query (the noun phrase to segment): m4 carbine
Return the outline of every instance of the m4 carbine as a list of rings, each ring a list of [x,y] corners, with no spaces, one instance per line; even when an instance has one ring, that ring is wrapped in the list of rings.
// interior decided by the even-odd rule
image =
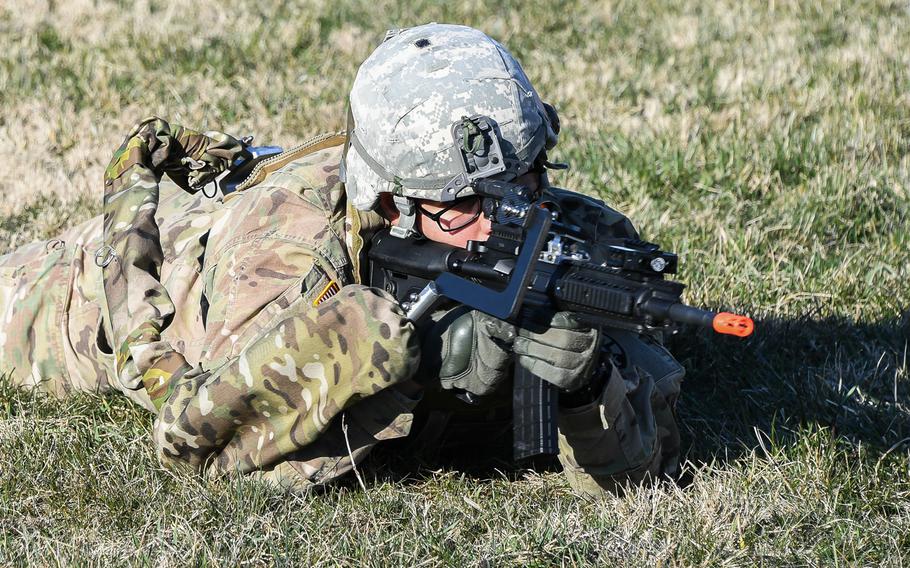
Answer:
[[[402,304],[411,320],[418,320],[443,296],[501,319],[518,322],[527,310],[568,311],[592,325],[638,332],[674,331],[679,323],[710,327],[719,333],[745,337],[752,333],[753,323],[748,317],[727,313],[717,313],[685,305],[680,298],[685,285],[665,278],[677,271],[677,255],[662,251],[657,245],[636,239],[616,238],[597,243],[597,257],[592,253],[594,243],[586,242],[581,228],[563,223],[553,203],[533,195],[523,186],[484,178],[473,183],[474,191],[484,198],[484,212],[493,220],[492,235],[484,242],[473,241],[464,249],[416,237],[400,238],[385,230],[374,235],[369,252],[369,284],[392,293]],[[557,452],[556,410],[557,392],[548,383],[516,365],[513,388],[514,458],[518,459]]]

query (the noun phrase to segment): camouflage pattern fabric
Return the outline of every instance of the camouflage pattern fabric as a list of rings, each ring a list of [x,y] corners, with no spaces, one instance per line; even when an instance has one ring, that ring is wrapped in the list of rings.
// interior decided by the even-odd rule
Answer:
[[[272,468],[317,439],[341,411],[413,374],[420,357],[415,335],[397,304],[378,290],[351,284],[315,309],[307,296],[300,296],[283,314],[283,318],[222,367],[188,378],[170,382],[167,392],[161,394],[162,408],[155,423],[154,438],[164,464],[188,464],[197,469],[212,467],[219,471],[248,472]],[[398,408],[405,415],[411,408],[402,401]],[[350,343],[353,328],[360,337]]]
[[[165,172],[186,191],[194,191],[226,168],[242,148],[238,141],[227,135],[219,133],[202,134],[182,127],[171,128],[164,120],[152,117],[137,124],[114,155],[104,175],[104,225],[105,247],[103,251],[104,285],[108,319],[113,333],[112,339],[118,351],[116,367],[120,383],[127,388],[160,391],[172,377],[176,378],[193,370],[182,355],[160,337],[174,315],[174,305],[166,288],[158,279],[163,261],[158,224],[155,217],[159,204],[159,183]]]
[[[337,173],[342,146],[337,145],[293,161],[250,191],[233,194],[222,201],[210,200],[171,183],[158,183],[152,168],[137,164],[132,193],[120,192],[112,199],[135,205],[110,207],[108,215],[134,216],[128,221],[97,218],[44,243],[35,243],[0,258],[0,369],[10,370],[13,382],[63,396],[77,390],[118,390],[157,414],[153,437],[165,465],[211,471],[259,472],[267,479],[298,488],[329,481],[347,471],[379,441],[407,435],[419,393],[407,380],[420,362],[416,336],[394,300],[382,292],[356,284],[345,242],[346,204]],[[144,270],[130,281],[143,283],[151,293],[128,289],[117,304],[106,297],[112,265],[102,269],[94,261],[110,256],[102,224],[117,232],[118,223],[138,223],[135,213],[153,201],[158,206],[140,221],[160,234],[158,250],[147,232],[139,236],[160,269]],[[165,355],[149,362],[143,375],[133,355],[139,342],[156,336],[124,332],[141,313],[149,321],[167,323],[155,339]],[[117,255],[142,268],[153,266],[123,248]],[[126,357],[115,354],[117,338],[126,344]],[[140,162],[153,154],[141,149],[134,151]],[[179,355],[180,365],[171,366],[173,354]]]
[[[157,151],[128,142],[124,145],[138,160],[113,182],[105,218],[96,218],[48,241],[32,244],[0,258],[0,372],[10,371],[13,382],[63,396],[78,390],[118,390],[156,414],[153,438],[164,465],[208,472],[245,472],[297,489],[328,482],[350,470],[377,442],[408,436],[421,393],[411,380],[420,361],[416,335],[395,302],[382,292],[359,285],[364,241],[385,222],[374,213],[355,211],[347,200],[338,175],[342,144],[297,157],[250,189],[213,201],[169,181],[158,182],[158,173],[176,165]],[[640,471],[667,472],[679,453],[672,408],[681,378],[677,363],[654,340],[632,336],[615,339],[629,361],[590,413],[611,417],[619,400],[615,422],[577,420],[575,429],[565,417],[579,409],[561,409],[561,457],[571,483],[583,492],[595,494],[619,480],[636,479]],[[627,219],[596,200],[554,188],[548,192],[568,222],[589,228],[593,238],[635,233]],[[132,268],[98,267],[110,254],[111,234],[123,223],[153,225],[159,242],[141,241],[152,258],[145,261],[121,247],[115,257]],[[156,141],[166,129],[191,155],[200,156],[182,130],[153,121]],[[144,292],[111,290],[110,274],[146,285]],[[596,441],[605,434],[641,441],[638,447]],[[149,233],[116,238],[148,238]],[[114,165],[128,163],[121,153]],[[128,183],[138,191],[125,192]]]
[[[32,243],[0,258],[0,374],[10,373],[14,383],[41,389],[59,397],[77,390],[107,390],[114,374],[113,360],[104,353],[103,333],[99,333],[101,322],[101,298],[100,271],[93,262],[93,254],[100,244],[101,219],[97,218],[48,241]]]

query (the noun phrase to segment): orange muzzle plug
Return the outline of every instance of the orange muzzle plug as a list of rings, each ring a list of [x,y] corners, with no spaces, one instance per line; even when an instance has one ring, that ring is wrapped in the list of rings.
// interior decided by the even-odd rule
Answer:
[[[753,333],[754,329],[754,321],[748,317],[727,312],[721,312],[715,316],[712,323],[714,331],[721,334],[733,335],[739,337],[747,337]]]

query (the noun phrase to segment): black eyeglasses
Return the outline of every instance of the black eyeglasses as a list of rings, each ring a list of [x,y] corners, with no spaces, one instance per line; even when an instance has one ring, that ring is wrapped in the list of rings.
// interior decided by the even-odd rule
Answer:
[[[442,209],[435,213],[431,213],[425,210],[419,203],[417,207],[420,212],[435,222],[441,231],[446,232],[454,232],[466,227],[479,218],[483,211],[478,197],[474,196],[470,196],[453,201]],[[458,206],[472,200],[478,200],[476,211],[470,216],[468,220],[456,226],[443,227],[442,223],[442,218],[444,215]]]

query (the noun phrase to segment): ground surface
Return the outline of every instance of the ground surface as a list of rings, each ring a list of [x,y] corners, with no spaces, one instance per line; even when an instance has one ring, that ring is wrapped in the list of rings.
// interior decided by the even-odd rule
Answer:
[[[60,403],[4,389],[0,393],[0,563],[137,563],[226,565],[253,564],[598,565],[910,565],[910,378],[908,372],[910,245],[910,5],[902,2],[656,2],[510,1],[493,13],[485,2],[371,1],[141,2],[8,0],[0,3],[0,252],[98,213],[101,170],[133,121],[154,112],[190,126],[256,134],[261,143],[289,144],[342,125],[344,95],[356,68],[387,27],[435,21],[472,23],[499,38],[515,52],[544,97],[560,109],[565,132],[557,156],[574,166],[557,184],[598,195],[629,215],[647,237],[681,253],[689,303],[742,310],[758,319],[757,335],[743,342],[699,333],[676,339],[673,349],[690,370],[680,405],[688,461],[683,479],[596,502],[575,499],[558,473],[513,472],[472,477],[452,468],[413,470],[373,465],[364,472],[368,489],[349,484],[309,498],[288,497],[246,480],[199,480],[161,470],[147,440],[151,417],[117,397],[82,396]]]

